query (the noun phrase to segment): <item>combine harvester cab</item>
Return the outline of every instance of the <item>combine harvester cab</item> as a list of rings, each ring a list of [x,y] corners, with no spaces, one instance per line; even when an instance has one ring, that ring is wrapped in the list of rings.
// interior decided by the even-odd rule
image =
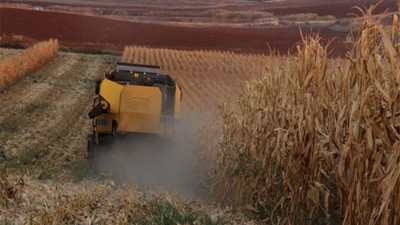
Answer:
[[[135,133],[163,136],[173,135],[177,131],[180,114],[180,108],[182,96],[181,89],[169,75],[164,75],[160,74],[160,67],[155,66],[121,63],[117,63],[115,69],[106,73],[105,78],[96,83],[96,97],[94,101],[93,109],[89,113],[89,118],[92,119],[92,134],[88,136],[88,144],[86,156],[92,159],[99,146],[112,143],[119,136]]]

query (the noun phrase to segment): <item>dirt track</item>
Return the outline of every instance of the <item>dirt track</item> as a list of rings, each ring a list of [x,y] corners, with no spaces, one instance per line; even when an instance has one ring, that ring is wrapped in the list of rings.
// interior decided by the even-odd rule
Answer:
[[[14,34],[23,35],[40,40],[46,40],[50,38],[57,38],[62,44],[70,46],[77,46],[95,49],[96,48],[122,50],[125,45],[138,45],[150,47],[157,47],[179,49],[187,49],[218,50],[239,52],[246,53],[268,53],[267,42],[273,48],[283,53],[287,53],[288,49],[293,49],[295,45],[300,39],[300,33],[298,28],[270,28],[266,29],[258,28],[195,28],[131,22],[114,20],[102,18],[63,13],[4,8],[0,8],[1,34]],[[343,43],[347,33],[339,32],[334,32],[328,29],[321,29],[320,34],[326,41],[336,37],[335,41],[331,45],[334,50],[332,56],[343,55],[348,50]]]

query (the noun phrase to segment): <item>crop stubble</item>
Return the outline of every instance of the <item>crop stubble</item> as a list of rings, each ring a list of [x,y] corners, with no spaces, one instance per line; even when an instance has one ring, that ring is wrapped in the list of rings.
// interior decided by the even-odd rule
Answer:
[[[0,112],[1,120],[0,145],[8,158],[22,157],[32,151],[40,155],[41,151],[49,153],[45,162],[49,168],[60,167],[59,163],[67,167],[70,162],[82,157],[85,143],[85,138],[89,130],[82,128],[91,126],[86,116],[92,105],[94,80],[102,76],[104,70],[112,65],[118,59],[113,56],[99,56],[65,53],[58,53],[55,59],[44,68],[29,76],[0,96],[1,107]]]

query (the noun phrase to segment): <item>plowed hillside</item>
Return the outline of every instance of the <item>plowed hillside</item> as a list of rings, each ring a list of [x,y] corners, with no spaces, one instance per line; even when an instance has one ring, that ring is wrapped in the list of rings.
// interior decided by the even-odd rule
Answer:
[[[288,49],[292,49],[295,44],[300,38],[299,28],[205,28],[183,27],[155,24],[122,21],[103,18],[64,13],[6,8],[0,8],[1,34],[12,34],[23,35],[40,40],[46,40],[50,38],[57,38],[63,45],[84,47],[122,50],[125,45],[138,45],[150,47],[195,50],[219,50],[249,53],[264,53],[268,52],[267,43],[273,48],[287,54]],[[321,29],[320,34],[326,41],[337,37],[331,45],[334,50],[332,55],[342,55],[347,49],[343,42],[347,33],[332,31],[328,29]]]

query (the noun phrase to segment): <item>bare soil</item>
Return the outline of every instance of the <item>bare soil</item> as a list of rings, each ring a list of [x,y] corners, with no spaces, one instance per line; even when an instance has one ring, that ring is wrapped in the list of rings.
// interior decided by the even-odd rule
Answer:
[[[354,17],[353,13],[354,14],[358,15],[362,14],[357,10],[351,7],[357,6],[363,9],[368,8],[373,4],[375,4],[379,1],[355,0],[351,1],[345,0],[334,1],[322,0],[312,0],[310,1],[298,1],[292,4],[288,4],[282,1],[280,5],[273,6],[269,8],[262,10],[264,11],[271,12],[275,15],[280,16],[295,14],[306,13],[314,13],[320,16],[324,16],[331,15],[337,18],[345,18]],[[386,10],[391,11],[397,11],[396,0],[386,0],[379,4],[374,11],[375,14],[379,14],[385,12]]]
[[[98,17],[55,12],[8,8],[0,8],[0,18],[1,22],[0,35],[7,34],[23,35],[39,40],[45,40],[51,38],[57,38],[64,46],[80,47],[94,49],[108,49],[121,50],[127,45],[139,45],[149,47],[181,49],[217,50],[247,53],[268,53],[267,43],[273,48],[284,54],[293,49],[300,38],[299,28],[202,28],[171,26],[167,25],[144,23],[115,20]],[[318,31],[325,41],[335,38],[331,46],[333,50],[332,56],[343,56],[348,49],[344,43],[347,33],[322,28]],[[302,34],[310,33],[310,29],[305,29]]]
[[[34,5],[38,5],[49,8],[56,6],[66,7],[70,7],[72,12],[74,7],[92,8],[103,13],[103,15],[112,14],[112,10],[125,10],[134,16],[142,16],[150,11],[164,11],[180,13],[181,16],[188,16],[189,13],[194,14],[216,9],[221,9],[235,11],[263,11],[270,12],[278,16],[303,13],[315,13],[321,16],[331,15],[337,18],[351,17],[350,13],[357,12],[351,8],[354,6],[367,7],[378,2],[378,0],[338,0],[334,1],[324,0],[300,0],[256,1],[235,0],[209,1],[168,0],[164,1],[123,0],[119,1],[108,0],[96,1],[72,0],[63,1],[47,0],[4,0],[3,3],[13,3]],[[385,0],[376,8],[376,13],[381,13],[388,9],[391,11],[397,11],[396,0]]]

